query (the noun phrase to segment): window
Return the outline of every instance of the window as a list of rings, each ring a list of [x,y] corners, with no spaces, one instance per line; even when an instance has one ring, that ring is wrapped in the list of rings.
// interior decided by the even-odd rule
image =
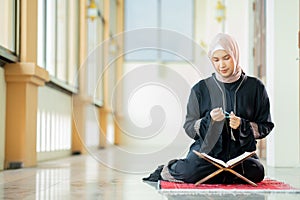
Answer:
[[[46,1],[38,0],[38,49],[37,64],[41,67],[45,68],[50,74],[52,82],[72,92],[77,92],[77,87],[76,74],[79,67],[79,0],[56,0]]]
[[[103,14],[104,1],[100,0],[96,0],[98,11],[98,17],[93,20],[89,19],[87,24],[88,28],[88,56],[86,60],[85,67],[86,67],[85,71],[86,77],[86,87],[87,95],[93,98],[94,103],[99,106],[103,104],[103,86],[102,73],[104,69],[104,54],[103,50],[104,32],[104,24],[105,22]]]
[[[19,1],[17,0],[0,0],[0,25],[1,29],[0,34],[0,64],[1,66],[8,62],[17,62],[18,60],[18,53],[19,49],[18,48],[19,26]]]
[[[137,29],[148,28],[154,28],[165,29],[185,35],[181,37],[187,37],[191,39],[186,42],[182,43],[179,41],[175,41],[163,32],[157,31],[146,31],[145,34],[127,37],[125,41],[125,52],[127,52],[125,59],[128,61],[151,61],[155,60],[168,61],[179,61],[182,59],[177,55],[172,54],[173,49],[176,53],[176,50],[184,48],[187,53],[185,53],[187,59],[190,60],[193,58],[193,46],[192,42],[193,36],[194,6],[194,1],[192,0],[125,0],[125,31],[129,31]],[[138,42],[140,47],[147,46],[152,46],[158,48],[142,48],[135,50],[133,49]],[[168,47],[166,50],[158,50],[161,48]]]

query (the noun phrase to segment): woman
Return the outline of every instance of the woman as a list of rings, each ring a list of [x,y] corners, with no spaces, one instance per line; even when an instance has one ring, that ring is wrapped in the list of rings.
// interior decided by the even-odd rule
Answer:
[[[217,168],[208,162],[198,157],[192,150],[206,153],[225,162],[246,152],[256,151],[256,139],[260,139],[266,137],[275,126],[271,121],[269,100],[266,90],[262,82],[256,78],[245,75],[239,64],[239,51],[237,43],[230,35],[221,33],[216,35],[211,44],[209,50],[208,55],[214,67],[216,73],[213,73],[211,77],[200,81],[192,88],[187,107],[187,113],[184,128],[188,136],[196,141],[191,145],[189,153],[185,159],[173,160],[164,166],[160,166],[157,170],[144,180],[155,181],[159,179],[191,183],[196,182],[217,170]],[[262,181],[264,177],[264,168],[256,155],[247,159],[233,168],[236,171],[255,183]],[[206,181],[206,183],[239,183],[244,181],[228,172],[223,172]]]

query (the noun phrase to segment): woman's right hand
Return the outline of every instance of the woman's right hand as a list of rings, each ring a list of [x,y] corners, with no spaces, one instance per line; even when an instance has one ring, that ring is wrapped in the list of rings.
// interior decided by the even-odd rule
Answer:
[[[225,117],[225,113],[224,115],[223,110],[220,106],[219,108],[214,108],[210,113],[210,117],[211,115],[212,120],[217,121],[222,121]]]

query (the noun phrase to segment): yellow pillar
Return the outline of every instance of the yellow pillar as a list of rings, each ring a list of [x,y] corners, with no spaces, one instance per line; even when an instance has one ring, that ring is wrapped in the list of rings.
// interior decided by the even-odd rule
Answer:
[[[103,102],[103,106],[99,108],[100,129],[100,136],[99,141],[100,139],[99,146],[101,148],[105,148],[107,144],[107,118],[111,111],[108,105],[108,83],[109,77],[108,70],[105,69],[108,67],[109,53],[109,43],[105,41],[104,46],[104,64],[103,85],[103,95],[104,97]],[[110,14],[110,2],[108,1],[104,1],[104,14],[103,12],[104,18],[104,41],[108,40],[110,37],[110,22],[109,18]]]
[[[27,167],[36,165],[36,137],[37,115],[37,97],[38,87],[44,85],[45,81],[49,81],[49,75],[47,71],[39,67],[35,64],[37,60],[37,0],[22,0],[20,3],[20,53],[20,63],[5,64],[5,79],[7,83],[6,94],[6,125],[5,148],[5,168],[12,168]]]
[[[115,105],[116,109],[114,125],[115,136],[114,139],[114,144],[118,145],[121,144],[121,137],[122,131],[119,126],[120,122],[122,119],[120,115],[120,112],[122,108],[122,88],[119,87],[118,91],[116,91],[117,93],[117,105]],[[124,0],[118,0],[117,9],[117,34],[120,34],[118,41],[118,48],[119,50],[118,55],[122,55],[123,53],[123,38],[121,33],[123,33],[124,29]],[[124,61],[123,56],[121,56],[117,59],[116,64],[116,82],[119,82],[122,77],[123,73],[123,65]]]
[[[12,168],[27,167],[36,165],[36,138],[37,116],[37,98],[38,86],[44,85],[45,81],[49,81],[49,77],[48,72],[32,63],[16,63],[5,65],[5,78],[7,83],[6,104],[6,129],[5,152],[5,168]]]
[[[85,127],[86,119],[85,114],[86,100],[85,101],[86,95],[86,85],[85,81],[86,77],[85,70],[81,70],[79,76],[79,94],[73,96],[73,110],[74,114],[72,116],[72,154],[82,154],[86,153],[85,146],[84,147],[85,139]],[[79,37],[80,37],[79,60],[81,66],[85,61],[87,54],[87,9],[86,4],[87,6],[87,0],[81,0],[79,6],[80,12],[80,32]]]
[[[85,136],[86,138],[85,131],[86,116],[85,111],[86,107],[89,103],[83,99],[85,98],[79,94],[74,96],[73,97],[73,102],[72,129],[72,154],[76,155],[79,154],[84,154],[87,152],[85,148]]]
[[[101,107],[100,109],[99,107],[99,112],[100,134],[99,148],[105,148],[107,144],[107,124],[108,122],[107,117],[109,113],[109,112],[105,107]]]
[[[37,61],[37,18],[38,14],[37,9],[37,0],[22,0],[21,2],[20,0],[21,11],[20,24],[21,22],[20,47],[20,58],[21,62],[31,62],[36,63]]]

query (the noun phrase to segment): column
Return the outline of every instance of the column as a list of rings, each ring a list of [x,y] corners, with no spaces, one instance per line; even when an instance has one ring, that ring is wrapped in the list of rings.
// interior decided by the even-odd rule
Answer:
[[[36,65],[37,57],[37,0],[22,0],[20,3],[20,22],[21,26],[20,33],[20,63],[5,64],[5,79],[7,83],[6,92],[6,120],[5,153],[5,168],[12,168],[27,167],[36,165],[36,137],[37,115],[37,97],[38,87],[44,85],[46,81],[49,81],[49,76],[47,71],[41,68]]]
[[[121,56],[124,52],[123,51],[123,43],[124,45],[123,37],[121,36],[124,30],[124,22],[123,18],[124,14],[124,0],[119,0],[117,4],[117,34],[121,34],[120,35],[117,41],[118,51],[117,53],[119,57],[116,62],[116,83],[117,83],[122,79],[123,71],[124,58]],[[121,127],[119,127],[120,122],[121,124],[122,116],[122,88],[119,87],[117,91],[116,90],[117,94],[116,100],[117,99],[116,105],[114,105],[116,109],[116,113],[112,113],[115,115],[114,124],[114,133],[115,131],[114,139],[114,143],[115,145],[119,145],[123,142],[121,140],[122,132]]]
[[[32,63],[16,63],[5,65],[5,79],[7,83],[6,96],[6,129],[5,152],[5,168],[14,168],[27,167],[36,165],[36,138],[37,116],[37,97],[38,87],[44,85],[46,81],[49,81],[49,77],[48,72]]]
[[[266,36],[267,42],[267,53],[266,51],[267,59],[267,83],[266,85],[269,93],[271,104],[271,113],[275,124],[275,128],[267,139],[267,164],[276,167],[294,167],[300,165],[300,148],[299,125],[299,61],[296,60],[299,55],[298,42],[299,16],[299,0],[291,0],[288,4],[278,0],[267,0],[267,24]],[[284,13],[290,13],[287,15]]]
[[[72,127],[72,154],[82,154],[86,153],[85,145],[85,129],[86,113],[85,108],[87,104],[85,100],[86,96],[85,70],[81,70],[79,76],[79,94],[73,96],[73,104]],[[80,39],[79,58],[80,66],[84,63],[87,55],[87,0],[81,0],[79,6],[80,12],[80,31],[79,35]]]
[[[109,93],[108,89],[109,75],[107,68],[109,63],[109,42],[105,42],[104,45],[104,57],[103,55],[104,60],[104,64],[103,85],[103,106],[99,108],[99,112],[100,130],[99,144],[99,148],[105,148],[107,144],[107,136],[108,116],[111,112],[111,108],[110,110],[108,103],[108,97]],[[110,2],[108,1],[104,1],[104,30],[104,41],[107,41],[110,37],[110,17],[109,19],[110,13]]]

